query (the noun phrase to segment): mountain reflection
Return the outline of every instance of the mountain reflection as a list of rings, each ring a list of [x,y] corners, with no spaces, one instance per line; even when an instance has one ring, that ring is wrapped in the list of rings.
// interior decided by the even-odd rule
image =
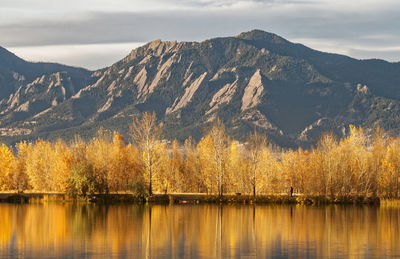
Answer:
[[[19,258],[73,257],[138,258],[321,258],[357,258],[361,257],[378,258],[400,256],[400,208],[388,208],[337,206],[320,207],[260,206],[231,205],[225,206],[212,205],[152,206],[124,205],[101,206],[88,204],[50,204],[23,205],[0,204],[0,257]]]

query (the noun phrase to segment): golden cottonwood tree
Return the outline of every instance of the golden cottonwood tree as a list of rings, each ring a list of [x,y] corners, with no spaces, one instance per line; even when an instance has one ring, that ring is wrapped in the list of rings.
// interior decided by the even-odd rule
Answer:
[[[10,190],[12,187],[12,167],[15,157],[14,159],[14,155],[12,152],[6,145],[2,144],[0,147],[0,190]]]
[[[372,196],[376,196],[379,190],[378,182],[380,177],[381,172],[383,171],[381,167],[387,151],[388,142],[393,142],[393,140],[389,139],[385,134],[383,130],[379,127],[375,129],[372,144],[372,158],[370,162],[371,164],[370,168],[371,172],[370,175],[369,180],[371,187]]]
[[[266,136],[258,133],[255,130],[254,133],[250,134],[247,141],[247,147],[248,157],[251,173],[250,172],[251,178],[251,182],[253,194],[254,198],[256,195],[256,181],[257,183],[256,173],[260,162],[260,158],[263,148],[265,148],[267,141]]]
[[[179,143],[176,139],[172,142],[171,151],[171,156],[170,163],[167,169],[168,170],[170,171],[171,186],[170,187],[171,191],[176,192],[184,192],[187,181],[185,181],[185,179],[183,159],[180,149]]]
[[[29,178],[32,188],[37,191],[55,191],[54,179],[52,177],[52,173],[54,162],[54,151],[50,142],[43,141],[39,139],[35,143],[29,151],[27,155],[26,162],[26,166],[27,174]]]
[[[131,174],[130,179],[131,179],[129,183],[127,183],[130,190],[134,192],[139,195],[143,195],[145,192],[145,181],[146,183],[145,176],[145,169],[144,169],[140,151],[135,147],[130,144],[128,144],[126,148],[127,156],[129,157],[129,161],[130,173]]]
[[[93,194],[97,191],[95,182],[93,165],[89,158],[88,153],[88,146],[79,136],[75,136],[75,139],[71,142],[70,147],[71,152],[73,156],[73,163],[71,167],[71,174],[67,180],[66,193],[72,197],[81,196],[86,197]]]
[[[111,148],[109,156],[110,156],[110,162],[108,168],[109,173],[107,174],[108,180],[107,180],[109,187],[110,191],[116,192],[121,191],[127,191],[130,187],[130,185],[136,182],[137,174],[138,176],[139,166],[137,154],[137,151],[133,150],[131,145],[126,145],[124,138],[124,136],[119,134],[118,132],[114,132],[113,140],[110,144]]]
[[[190,136],[189,138],[185,140],[184,149],[185,156],[183,169],[185,182],[185,186],[184,191],[187,192],[205,192],[206,188],[207,188],[205,184],[204,178],[201,173],[202,173],[201,168],[199,155],[193,140]]]
[[[344,139],[340,140],[338,148],[338,155],[337,159],[339,164],[339,169],[337,173],[337,176],[340,180],[338,188],[339,192],[338,195],[343,196],[350,196],[352,192],[353,176],[351,165],[351,161],[348,160],[351,156],[352,149],[351,144],[348,138]]]
[[[23,151],[21,159],[25,159],[26,174],[29,178],[30,184],[35,191],[51,191],[64,192],[66,188],[68,177],[69,179],[71,164],[72,166],[73,156],[65,142],[59,140],[55,143],[39,140],[36,143],[28,148],[25,144],[20,144],[19,150]],[[20,169],[23,169],[23,164],[19,165]]]
[[[213,145],[211,137],[207,136],[201,139],[197,146],[196,152],[197,152],[199,160],[199,170],[201,170],[201,174],[200,177],[202,184],[205,188],[207,193],[218,193],[218,188],[216,184],[216,165],[213,159],[213,154],[212,145]]]
[[[247,182],[246,176],[244,173],[246,169],[246,162],[244,158],[242,153],[238,150],[238,144],[236,141],[232,141],[229,151],[228,158],[226,173],[227,176],[226,191],[231,192],[242,193],[246,192],[246,180]]]
[[[170,165],[170,160],[168,148],[165,143],[159,143],[155,145],[153,150],[152,155],[154,159],[154,163],[152,167],[153,179],[152,187],[153,191],[156,190],[156,192],[161,192],[165,194],[173,188],[172,186],[178,184],[174,181]],[[146,159],[146,157],[143,158]]]
[[[261,151],[259,155],[259,159],[255,174],[257,181],[255,182],[258,193],[269,193],[269,194],[273,193],[277,194],[282,192],[284,187],[286,184],[285,180],[282,176],[281,164],[277,161],[277,157],[273,153],[267,146],[263,146]],[[246,171],[251,172],[251,165],[249,163],[249,169]],[[252,179],[249,176],[248,179]]]
[[[54,180],[54,189],[61,192],[65,192],[67,187],[67,180],[69,179],[71,172],[71,167],[73,163],[73,155],[70,149],[67,144],[63,141],[59,139],[55,144],[53,152],[54,158],[54,163],[52,173],[52,177]]]
[[[351,145],[351,150],[349,159],[352,175],[352,179],[353,193],[363,194],[367,194],[371,188],[369,180],[369,176],[370,172],[369,163],[371,156],[367,149],[367,144],[366,137],[362,128],[360,127],[358,128],[350,124],[350,134],[348,138]]]
[[[205,138],[202,139],[199,144],[202,148],[200,150],[203,156],[203,164],[205,167],[204,162],[209,163],[212,167],[211,175],[208,175],[212,177],[209,180],[216,183],[217,193],[219,196],[223,196],[226,164],[227,160],[228,148],[230,140],[225,131],[225,128],[222,122],[218,119],[213,123],[212,127]]]
[[[284,181],[284,188],[283,192],[288,192],[290,187],[292,187],[295,189],[299,188],[298,187],[298,176],[299,178],[300,174],[298,171],[297,163],[298,161],[298,155],[297,151],[290,150],[282,152],[281,156],[281,160],[280,162],[282,167],[285,172],[283,181]]]
[[[157,121],[155,113],[144,112],[141,117],[142,118],[136,117],[134,118],[129,131],[131,139],[136,146],[143,155],[143,161],[145,166],[145,170],[148,178],[149,188],[149,194],[152,195],[152,185],[153,167],[157,161],[157,157],[155,153],[157,145],[161,142],[162,126],[161,124],[157,124]]]
[[[337,168],[338,164],[337,165],[337,160],[338,154],[337,156],[338,144],[336,138],[332,133],[328,133],[323,135],[318,143],[318,147],[319,153],[321,160],[320,165],[321,165],[320,169],[321,177],[320,175],[321,181],[321,189],[318,193],[322,193],[326,196],[331,195],[329,196],[334,196],[335,192],[335,184]]]
[[[110,172],[109,168],[111,163],[112,145],[112,137],[111,132],[103,129],[99,129],[97,133],[97,137],[90,142],[87,147],[87,157],[89,162],[93,167],[93,171],[95,182],[96,190],[100,193],[104,193],[108,194],[110,191],[110,185],[109,181],[110,179],[109,172]]]
[[[391,141],[389,145],[386,148],[385,157],[381,160],[380,172],[377,181],[379,193],[380,196],[388,198],[399,198],[400,184],[400,137]]]
[[[294,154],[296,158],[296,165],[297,169],[296,174],[296,178],[293,187],[296,192],[303,193],[309,192],[312,187],[310,184],[309,179],[309,175],[311,171],[310,164],[310,152],[307,150],[304,151],[302,148],[299,148],[296,154]]]
[[[14,162],[13,166],[12,183],[13,189],[16,189],[18,193],[20,193],[29,188],[29,178],[27,174],[26,164],[27,162],[27,156],[29,152],[29,149],[32,148],[32,145],[28,145],[25,141],[23,142],[19,142],[16,146],[17,153],[17,157]]]

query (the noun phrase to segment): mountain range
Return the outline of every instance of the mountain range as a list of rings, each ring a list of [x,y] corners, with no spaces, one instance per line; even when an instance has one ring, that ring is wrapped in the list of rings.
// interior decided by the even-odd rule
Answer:
[[[249,132],[255,130],[265,132],[271,142],[284,147],[309,146],[315,143],[324,131],[333,131],[340,137],[347,135],[349,124],[363,126],[368,133],[379,126],[393,135],[400,134],[400,63],[392,63],[377,59],[359,60],[342,55],[321,52],[287,40],[277,35],[254,29],[234,37],[215,38],[201,42],[183,42],[155,40],[133,50],[123,59],[108,67],[94,71],[57,64],[28,62],[0,47],[0,141],[10,144],[20,140],[32,140],[39,138],[54,140],[59,137],[67,140],[78,134],[87,139],[91,139],[100,126],[126,133],[134,115],[146,111],[155,111],[159,120],[164,124],[165,138],[183,140],[189,136],[199,139],[212,121],[218,117],[223,121],[229,133],[236,139],[244,140]]]

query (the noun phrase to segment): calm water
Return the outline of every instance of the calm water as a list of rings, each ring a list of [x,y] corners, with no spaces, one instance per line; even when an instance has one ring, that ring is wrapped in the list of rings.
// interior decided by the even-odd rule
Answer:
[[[400,208],[357,207],[349,206],[309,207],[297,206],[219,206],[215,205],[147,206],[118,205],[108,206],[61,204],[27,205],[0,204],[0,258],[170,258],[391,258],[400,257]]]

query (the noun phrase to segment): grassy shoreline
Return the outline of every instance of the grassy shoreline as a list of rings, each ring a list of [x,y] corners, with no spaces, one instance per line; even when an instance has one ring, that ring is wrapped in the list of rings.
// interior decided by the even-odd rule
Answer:
[[[323,196],[312,196],[296,195],[292,197],[288,195],[258,195],[255,197],[251,195],[242,195],[228,194],[221,197],[216,195],[204,194],[156,194],[149,197],[138,197],[131,194],[97,194],[87,198],[72,198],[63,193],[24,193],[20,194],[14,193],[0,193],[0,202],[17,203],[29,203],[52,202],[67,202],[82,201],[102,204],[119,203],[133,203],[142,204],[146,203],[157,204],[198,204],[202,203],[221,204],[290,204],[313,205],[342,204],[363,204],[372,205],[400,203],[398,200],[393,200],[381,199],[377,197],[365,197],[361,196],[339,197],[330,198]]]

